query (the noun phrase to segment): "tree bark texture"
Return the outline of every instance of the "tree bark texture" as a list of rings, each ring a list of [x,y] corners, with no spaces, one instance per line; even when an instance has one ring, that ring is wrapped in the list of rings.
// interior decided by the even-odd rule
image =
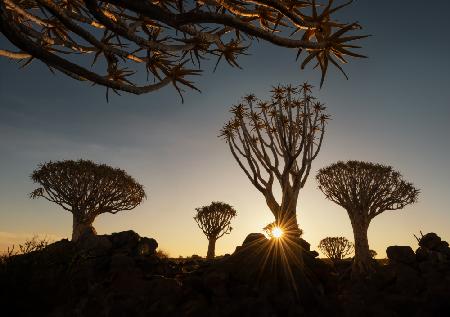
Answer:
[[[354,235],[355,255],[353,263],[352,272],[352,276],[366,275],[373,271],[373,265],[368,242],[368,238],[367,234],[369,225],[369,221],[363,218],[358,217],[354,217],[351,221],[353,229]]]
[[[96,231],[92,224],[93,224],[93,221],[84,221],[74,214],[73,217],[73,226],[72,237],[72,241],[77,241],[82,235],[87,233],[96,235]]]
[[[213,259],[215,256],[215,250],[216,238],[210,238],[208,244],[207,258],[209,259]]]

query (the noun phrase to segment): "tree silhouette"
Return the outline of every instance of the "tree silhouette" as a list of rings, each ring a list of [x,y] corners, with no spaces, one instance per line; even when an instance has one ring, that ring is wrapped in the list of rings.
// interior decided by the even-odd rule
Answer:
[[[373,269],[367,234],[368,228],[371,220],[378,215],[387,210],[397,210],[417,201],[419,191],[410,183],[404,181],[400,173],[389,166],[359,161],[352,161],[344,162],[340,161],[320,170],[316,177],[319,184],[319,188],[329,200],[333,201],[347,210],[353,228],[355,244],[355,256],[351,274],[357,275],[370,273]]]
[[[351,254],[353,251],[353,244],[349,240],[344,237],[326,237],[320,241],[318,247],[322,252],[327,257],[332,260],[340,260]]]
[[[125,171],[102,164],[97,164],[88,160],[66,160],[55,162],[49,162],[42,164],[32,173],[31,178],[35,183],[39,183],[42,187],[36,189],[30,194],[31,198],[42,197],[61,206],[65,210],[73,213],[73,225],[72,240],[75,241],[86,232],[96,233],[92,225],[96,217],[104,212],[114,214],[123,210],[131,210],[141,203],[146,196],[142,185],[138,184],[131,176],[127,175]]]
[[[237,213],[233,207],[223,202],[212,202],[210,205],[196,208],[196,214],[194,218],[200,228],[206,236],[209,242],[208,246],[207,257],[210,259],[215,257],[215,245],[217,240],[225,234],[229,234],[233,228],[230,225],[231,219],[235,217]]]
[[[171,83],[181,93],[180,85],[196,89],[192,82],[185,77],[200,74],[200,61],[211,57],[217,57],[217,63],[223,58],[229,65],[239,67],[237,57],[244,54],[254,40],[264,40],[281,47],[297,51],[297,57],[305,51],[301,69],[315,59],[322,73],[322,83],[330,63],[343,72],[339,62],[346,63],[346,57],[366,57],[349,50],[360,47],[349,43],[367,36],[348,34],[361,26],[356,23],[341,23],[334,19],[334,14],[352,1],[333,7],[333,0],[319,6],[315,1],[229,0],[170,0],[150,1],[128,0],[29,0],[0,0],[0,32],[20,51],[0,50],[0,56],[22,60],[25,67],[34,59],[42,60],[52,71],[57,70],[77,80],[90,82],[111,88],[114,92],[123,91],[135,94],[149,93]],[[140,76],[132,76],[141,68],[147,73],[147,82]]]
[[[231,111],[234,116],[223,128],[220,135],[224,137],[234,158],[252,183],[264,196],[267,204],[274,216],[276,224],[282,228],[286,235],[298,237],[301,233],[297,223],[296,209],[299,192],[304,185],[310,172],[312,162],[317,156],[321,147],[325,131],[325,126],[329,116],[324,112],[326,108],[310,94],[312,86],[306,83],[298,88],[289,85],[274,87],[271,101],[260,101],[252,94],[243,98],[243,102],[233,107]],[[272,190],[276,179],[281,189],[281,201],[277,201]]]

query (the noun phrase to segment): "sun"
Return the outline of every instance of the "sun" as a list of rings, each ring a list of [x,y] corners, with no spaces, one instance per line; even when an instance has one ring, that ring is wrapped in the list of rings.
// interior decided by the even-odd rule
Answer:
[[[274,227],[271,232],[273,237],[276,238],[281,238],[283,234],[283,230],[279,227]]]

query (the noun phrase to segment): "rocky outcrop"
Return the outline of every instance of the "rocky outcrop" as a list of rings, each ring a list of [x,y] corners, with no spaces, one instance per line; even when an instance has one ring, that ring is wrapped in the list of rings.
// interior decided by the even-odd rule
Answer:
[[[206,260],[199,257],[181,260],[159,259],[155,252],[158,245],[155,239],[141,237],[132,230],[103,236],[85,235],[76,244],[64,239],[52,244],[41,251],[14,257],[7,265],[0,266],[0,301],[3,316],[128,316],[216,316],[220,317],[237,316],[439,316],[447,316],[450,309],[450,271],[448,245],[437,236],[428,233],[415,254],[410,247],[396,246],[388,247],[389,264],[378,266],[376,274],[362,280],[350,280],[351,260],[342,261],[338,265],[317,259],[305,240],[286,242],[266,239],[262,234],[250,234],[233,254],[213,260]]]

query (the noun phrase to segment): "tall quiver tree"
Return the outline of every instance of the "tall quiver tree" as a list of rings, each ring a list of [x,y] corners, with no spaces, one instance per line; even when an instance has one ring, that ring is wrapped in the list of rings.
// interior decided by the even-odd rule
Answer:
[[[73,213],[73,222],[72,241],[75,241],[86,232],[96,233],[93,224],[96,217],[103,213],[115,214],[120,211],[132,209],[139,205],[146,196],[143,187],[124,171],[120,169],[111,167],[104,164],[97,164],[88,160],[66,160],[55,162],[49,162],[42,164],[32,173],[31,178],[35,183],[39,183],[42,187],[36,189],[30,194],[31,198],[42,197],[61,206],[65,210]]]
[[[214,258],[216,241],[225,234],[229,234],[232,230],[231,223],[231,219],[235,217],[237,213],[233,207],[223,202],[212,202],[210,205],[196,208],[196,214],[194,218],[200,228],[206,236],[209,242],[208,245],[207,258],[209,259]]]
[[[394,170],[391,166],[359,161],[350,161],[344,162],[340,161],[320,170],[316,177],[319,184],[319,188],[327,198],[346,209],[350,219],[354,233],[355,255],[352,270],[354,276],[369,274],[373,269],[367,234],[369,225],[373,218],[387,210],[397,210],[417,201],[419,191],[410,183],[404,181],[400,173]]]
[[[263,195],[269,208],[274,215],[276,224],[283,228],[285,235],[300,236],[301,231],[298,226],[296,212],[298,195],[300,190],[304,185],[310,172],[312,162],[317,156],[320,150],[324,136],[326,123],[329,117],[325,112],[325,107],[311,96],[311,86],[305,82],[301,87],[283,86],[274,87],[270,101],[260,101],[252,93],[243,98],[243,102],[231,108],[234,117],[221,129],[221,135],[226,141],[233,156],[250,181]],[[281,190],[281,200],[277,201],[274,194],[274,180],[277,180]]]

